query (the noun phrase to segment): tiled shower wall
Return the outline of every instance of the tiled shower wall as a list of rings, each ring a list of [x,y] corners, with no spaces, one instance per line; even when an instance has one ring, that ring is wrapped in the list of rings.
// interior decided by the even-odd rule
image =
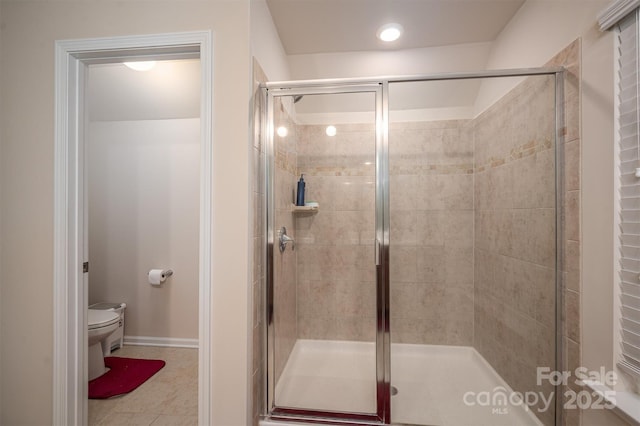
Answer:
[[[564,327],[562,331],[562,349],[565,370],[574,372],[581,364],[581,330],[580,326],[581,308],[580,304],[581,282],[580,270],[581,262],[581,147],[580,125],[581,85],[580,71],[581,55],[581,42],[579,38],[553,58],[548,65],[561,66],[565,67],[564,90],[564,110],[565,114],[564,141],[561,147],[563,162],[564,183],[562,188],[563,212],[562,259],[561,282],[563,297],[563,311]],[[580,425],[582,411],[574,409],[565,411],[564,425]],[[582,390],[574,383],[568,384],[576,391]]]
[[[390,122],[389,147],[390,201],[390,292],[391,338],[394,343],[457,345],[472,345],[473,336],[473,141],[468,130],[467,121],[452,120],[427,122]]]
[[[298,178],[303,172],[306,183],[306,200],[319,202],[319,211],[315,213],[295,213],[296,228],[298,288],[298,337],[304,339],[353,340],[374,341],[376,329],[375,266],[374,262],[375,200],[375,124],[358,124],[336,125],[337,135],[332,137],[325,135],[326,126],[312,125],[297,125]]]
[[[555,369],[555,268],[556,260],[555,161],[554,78],[548,75],[529,78],[474,120],[475,150],[475,241],[474,346],[514,390],[521,392],[542,390],[536,387],[536,368],[541,365]],[[552,424],[553,409],[539,415],[548,424]]]
[[[392,338],[394,342],[433,344],[472,345],[473,330],[473,143],[466,121],[392,123],[390,130],[391,292]],[[375,337],[375,267],[373,261],[373,241],[375,221],[374,126],[365,124],[337,125],[338,135],[332,138],[325,135],[325,126],[302,125],[297,127],[298,173],[304,173],[307,184],[307,199],[320,202],[319,213],[296,213],[296,225],[298,288],[298,337],[310,339],[355,340],[373,341]]]

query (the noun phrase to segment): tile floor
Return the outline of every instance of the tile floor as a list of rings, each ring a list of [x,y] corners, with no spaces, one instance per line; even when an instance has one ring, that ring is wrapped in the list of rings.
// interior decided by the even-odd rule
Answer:
[[[161,426],[165,425],[178,426],[197,425],[198,399],[198,349],[133,346],[125,346],[113,352],[111,356],[136,358],[161,359],[166,362],[166,366],[138,388],[128,394],[104,400],[89,400],[88,409],[88,425],[112,425]]]

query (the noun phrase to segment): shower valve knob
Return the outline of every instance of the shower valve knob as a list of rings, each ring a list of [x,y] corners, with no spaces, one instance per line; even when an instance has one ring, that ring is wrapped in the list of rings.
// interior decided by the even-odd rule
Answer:
[[[292,250],[295,250],[295,243],[294,239],[288,236],[287,233],[286,227],[283,226],[278,232],[279,248],[280,252],[282,253],[286,250],[287,243],[291,242],[291,244]]]

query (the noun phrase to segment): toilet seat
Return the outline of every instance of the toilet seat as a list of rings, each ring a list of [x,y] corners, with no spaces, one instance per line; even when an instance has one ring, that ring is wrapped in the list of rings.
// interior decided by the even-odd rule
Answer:
[[[120,317],[118,313],[112,311],[100,310],[88,309],[88,329],[91,330],[109,326],[119,321]]]

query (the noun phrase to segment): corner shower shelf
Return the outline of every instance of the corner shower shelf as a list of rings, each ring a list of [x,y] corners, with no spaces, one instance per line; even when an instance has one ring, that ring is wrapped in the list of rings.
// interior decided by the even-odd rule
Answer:
[[[298,206],[292,205],[292,213],[317,213],[319,210],[319,206]]]

